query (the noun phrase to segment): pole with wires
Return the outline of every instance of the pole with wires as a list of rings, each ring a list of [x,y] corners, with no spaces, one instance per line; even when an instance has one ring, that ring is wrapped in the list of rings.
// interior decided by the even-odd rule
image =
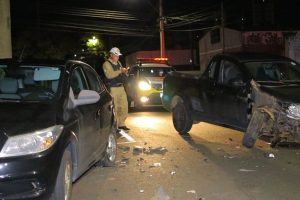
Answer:
[[[222,53],[226,52],[225,51],[225,31],[224,22],[225,24],[224,20],[225,22],[224,9],[224,3],[222,0],[221,5],[221,24],[222,40]]]
[[[164,26],[164,23],[165,19],[163,15],[163,7],[162,2],[164,0],[159,0],[159,16],[160,32],[160,54],[161,58],[165,58],[166,57],[165,44]]]

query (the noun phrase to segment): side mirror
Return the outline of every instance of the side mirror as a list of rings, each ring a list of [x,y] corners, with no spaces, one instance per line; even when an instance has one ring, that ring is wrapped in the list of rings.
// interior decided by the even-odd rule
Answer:
[[[236,88],[245,87],[246,85],[246,83],[241,79],[232,79],[234,80],[230,80],[230,85],[231,85]]]
[[[96,91],[90,90],[82,90],[79,94],[77,99],[74,99],[74,105],[75,107],[81,105],[86,105],[96,103],[100,100],[100,96]]]

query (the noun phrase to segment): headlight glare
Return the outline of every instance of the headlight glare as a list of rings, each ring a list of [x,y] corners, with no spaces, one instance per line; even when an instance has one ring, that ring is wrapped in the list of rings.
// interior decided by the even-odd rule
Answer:
[[[56,142],[60,135],[63,129],[63,125],[57,125],[45,129],[26,134],[15,136],[9,137],[5,144],[4,145],[0,153],[0,157],[6,157],[19,156],[33,154],[38,153],[44,151],[48,149]]]
[[[148,82],[144,81],[140,81],[139,84],[139,88],[142,90],[146,91],[151,89],[151,86]]]

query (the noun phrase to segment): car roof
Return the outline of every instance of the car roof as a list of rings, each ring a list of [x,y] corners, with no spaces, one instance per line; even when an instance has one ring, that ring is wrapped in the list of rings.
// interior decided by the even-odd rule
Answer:
[[[228,57],[230,57],[239,61],[240,62],[249,62],[253,61],[274,60],[288,61],[292,61],[292,59],[283,56],[268,54],[264,53],[260,53],[244,52],[231,52],[233,53],[228,53],[218,54],[220,55]]]
[[[26,59],[21,61],[14,59],[0,59],[0,64],[8,64],[12,66],[27,65],[38,65],[43,66],[47,65],[56,66],[64,66],[68,63],[82,63],[87,64],[81,61],[75,60],[57,60],[39,59]]]
[[[168,68],[172,67],[171,66],[166,64],[154,63],[140,63],[142,64],[137,66],[141,67],[145,67],[148,68],[146,67],[152,68],[156,68],[154,67],[161,68],[165,68],[163,67]]]

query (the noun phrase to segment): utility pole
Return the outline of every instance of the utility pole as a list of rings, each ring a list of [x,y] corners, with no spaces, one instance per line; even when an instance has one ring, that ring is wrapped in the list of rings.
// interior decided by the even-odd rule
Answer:
[[[11,37],[11,25],[10,6],[10,0],[0,0],[0,58],[12,58],[12,54]]]
[[[165,42],[164,28],[164,24],[165,18],[163,14],[163,4],[162,6],[163,0],[159,0],[159,14],[160,30],[160,54],[161,58],[165,58],[166,57]]]
[[[222,0],[221,5],[221,23],[222,39],[222,53],[226,52],[225,51],[225,35],[224,20],[225,20],[224,17],[225,19],[224,14],[224,3]]]

